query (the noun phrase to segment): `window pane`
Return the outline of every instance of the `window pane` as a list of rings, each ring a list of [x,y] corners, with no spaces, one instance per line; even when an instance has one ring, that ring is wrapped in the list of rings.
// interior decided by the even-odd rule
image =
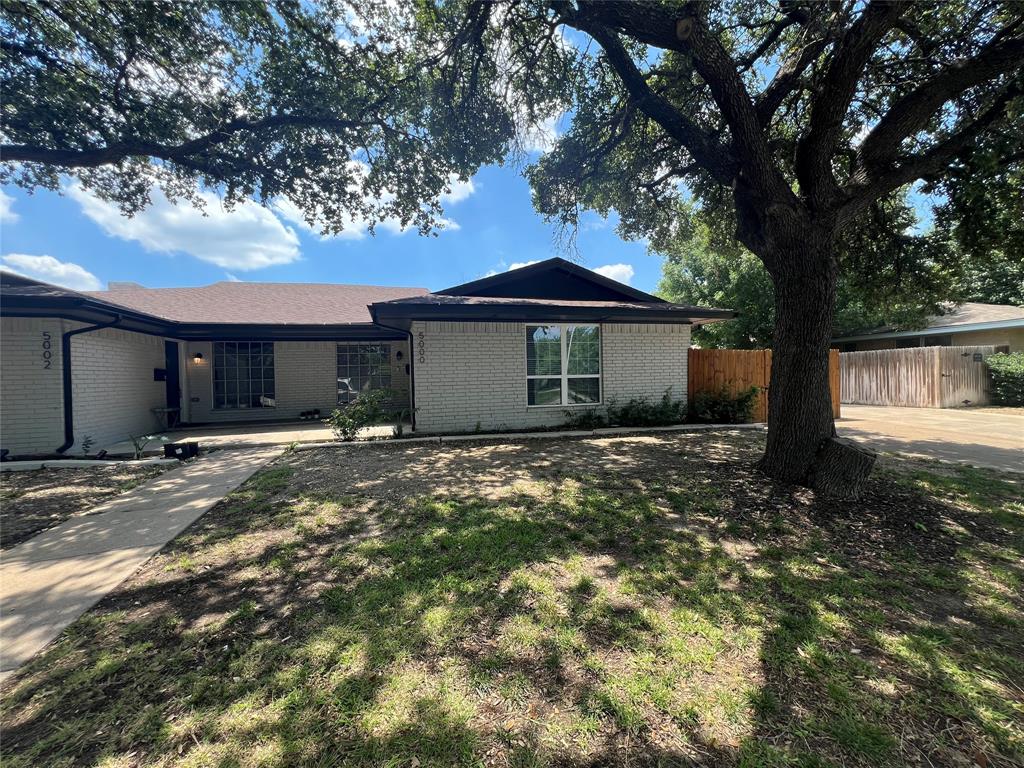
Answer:
[[[273,342],[217,342],[213,344],[214,356],[214,407],[219,408],[239,408],[262,407],[261,397],[273,398],[274,387]]]
[[[568,375],[600,374],[600,331],[598,326],[583,326],[569,329],[567,333],[567,371]]]
[[[568,404],[587,403],[596,403],[600,401],[600,378],[569,378],[567,382],[568,396]]]
[[[526,326],[527,354],[527,375],[556,376],[561,376],[561,329],[557,326]]]
[[[557,405],[561,404],[561,378],[539,378],[527,380],[528,392],[528,405]]]

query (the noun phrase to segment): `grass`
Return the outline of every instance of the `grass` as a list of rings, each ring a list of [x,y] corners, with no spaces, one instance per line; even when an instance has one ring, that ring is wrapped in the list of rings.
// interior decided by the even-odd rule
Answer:
[[[362,468],[345,467],[334,451],[293,454],[244,485],[66,633],[3,689],[2,714],[4,766],[186,766],[717,765],[762,766],[1018,765],[1024,760],[1024,515],[1020,476],[890,461],[857,503],[822,501],[806,490],[766,484],[751,467],[760,437],[749,435],[594,440],[442,451],[435,446],[384,448]],[[389,455],[410,471],[389,473],[393,487],[379,487],[379,470]],[[324,481],[323,466],[336,466],[337,482]]]

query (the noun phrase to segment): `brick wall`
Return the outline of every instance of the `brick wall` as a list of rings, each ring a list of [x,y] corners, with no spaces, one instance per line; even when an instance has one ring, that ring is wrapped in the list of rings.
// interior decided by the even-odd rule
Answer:
[[[61,334],[75,325],[61,320],[45,318],[17,318],[5,317],[0,320],[0,446],[9,450],[14,455],[25,454],[52,453],[63,441]],[[44,349],[45,334],[49,334],[48,349]]]
[[[450,322],[417,322],[412,325],[418,432],[455,432],[476,430],[504,430],[558,425],[565,422],[565,407],[527,408],[525,334],[524,323]],[[613,397],[621,401],[640,395],[656,401],[669,387],[676,399],[685,399],[690,325],[602,324],[602,385],[604,402]]]
[[[84,437],[88,435],[94,439],[92,450],[127,440],[130,435],[150,434],[162,430],[162,422],[150,409],[166,406],[166,382],[154,381],[154,369],[165,367],[164,338],[113,329],[105,329],[74,336],[71,341],[73,388],[73,410],[76,444],[70,451],[77,452]]]
[[[72,336],[73,410],[76,442],[68,453],[76,454],[85,435],[93,438],[92,451],[127,439],[128,435],[153,432],[159,424],[150,409],[165,405],[165,383],[153,381],[153,370],[164,366],[163,339],[113,328]],[[15,454],[51,454],[64,442],[61,337],[64,332],[82,327],[86,324],[55,319],[2,318],[0,338],[0,444]],[[44,333],[50,334],[49,350],[44,349]],[[50,354],[50,367],[45,366],[47,350]]]
[[[247,420],[297,420],[301,412],[318,408],[325,418],[337,405],[337,342],[274,342],[275,407],[254,409],[213,409],[213,345],[209,342],[183,342],[186,379],[183,403],[187,408],[186,417],[191,423],[224,422]],[[390,341],[392,369],[392,387],[401,392],[408,392],[408,377],[405,367],[408,362],[408,344],[404,341]],[[193,359],[198,351],[204,359],[197,365]],[[398,360],[398,351],[402,351],[402,359]]]

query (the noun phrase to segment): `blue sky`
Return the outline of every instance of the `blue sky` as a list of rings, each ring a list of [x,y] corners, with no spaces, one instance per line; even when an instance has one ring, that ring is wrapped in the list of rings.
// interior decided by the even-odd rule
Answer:
[[[546,224],[532,208],[528,184],[515,167],[485,167],[467,184],[457,185],[445,205],[445,217],[455,224],[434,238],[386,224],[372,237],[360,226],[353,227],[350,235],[326,240],[300,222],[293,211],[263,209],[253,204],[228,213],[210,195],[206,218],[186,203],[173,206],[158,196],[155,205],[131,220],[114,209],[70,182],[64,195],[43,191],[30,195],[14,187],[4,187],[0,204],[0,263],[13,271],[80,289],[104,288],[108,281],[134,281],[150,287],[203,285],[226,279],[299,282],[337,282],[441,288],[554,255],[571,256],[557,240],[554,226]],[[578,235],[576,256],[581,264],[653,292],[660,276],[661,258],[648,253],[644,243],[625,242],[616,235],[613,222],[588,214]]]

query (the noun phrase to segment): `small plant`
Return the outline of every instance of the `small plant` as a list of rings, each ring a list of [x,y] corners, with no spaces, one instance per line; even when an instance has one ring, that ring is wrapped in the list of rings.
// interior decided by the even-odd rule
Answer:
[[[399,439],[405,437],[405,423],[407,420],[411,420],[412,410],[408,408],[401,408],[397,413],[397,420],[395,428],[395,437]]]
[[[133,446],[133,458],[137,460],[141,459],[147,446],[154,441],[158,441],[162,443],[168,442],[170,438],[160,435],[151,435],[137,436],[129,435],[129,439]]]
[[[355,400],[340,408],[334,410],[323,422],[331,428],[339,440],[348,442],[356,438],[360,430],[367,426],[381,423],[388,414],[386,406],[389,399],[389,393],[384,390],[371,390],[358,395]]]
[[[85,435],[80,442],[80,450],[83,457],[88,456],[92,447],[95,443],[94,438],[90,435]]]
[[[696,392],[688,408],[688,421],[700,423],[735,424],[749,422],[752,416],[755,399],[761,388],[754,386],[733,394],[724,386],[718,390],[707,390]]]
[[[992,392],[995,403],[1002,405],[1024,405],[1024,351],[1015,353],[999,353],[991,355],[986,359],[993,381]]]

